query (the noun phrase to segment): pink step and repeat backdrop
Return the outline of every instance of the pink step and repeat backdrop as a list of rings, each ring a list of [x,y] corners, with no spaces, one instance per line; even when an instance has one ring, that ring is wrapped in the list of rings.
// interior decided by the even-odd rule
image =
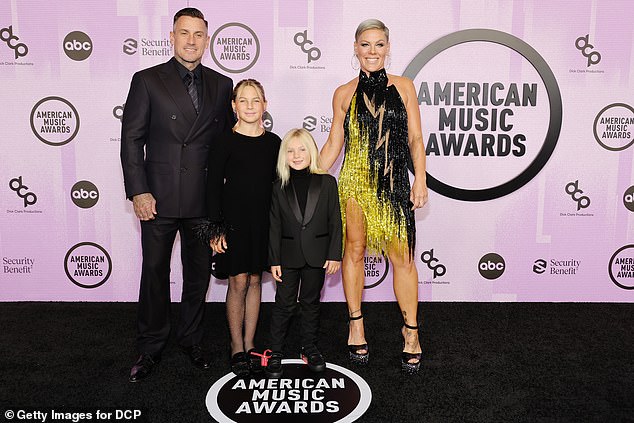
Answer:
[[[172,0],[64,1],[6,0],[0,4],[1,146],[0,301],[137,301],[140,267],[140,231],[129,201],[125,200],[119,159],[120,120],[132,73],[171,58],[169,36],[174,12],[187,5],[201,8],[208,20],[212,46],[202,62],[237,81],[249,77],[262,81],[269,100],[266,128],[282,135],[292,127],[304,126],[322,146],[330,129],[332,93],[337,86],[357,76],[351,65],[354,30],[363,19],[377,17],[390,27],[391,55],[389,73],[409,76],[417,89],[428,162],[429,204],[417,213],[417,245],[415,258],[419,273],[420,298],[424,301],[530,301],[634,302],[634,28],[634,8],[629,0],[573,0],[424,1],[326,0],[180,1]],[[366,259],[366,301],[393,301],[391,269],[383,257]],[[323,301],[343,301],[340,274],[327,278]],[[172,299],[179,300],[181,281],[179,244],[172,257]],[[227,282],[212,279],[208,301],[223,301]],[[263,300],[272,301],[275,289],[268,274],[264,280]]]

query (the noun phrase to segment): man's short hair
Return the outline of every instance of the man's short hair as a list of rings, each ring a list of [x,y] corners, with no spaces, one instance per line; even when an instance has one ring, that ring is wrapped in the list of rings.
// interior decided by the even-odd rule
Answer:
[[[175,24],[178,19],[182,16],[188,16],[190,17],[202,19],[204,22],[206,27],[208,28],[208,22],[205,20],[204,15],[201,11],[195,8],[193,8],[187,7],[189,8],[184,8],[178,11],[174,16],[173,24],[174,23]]]

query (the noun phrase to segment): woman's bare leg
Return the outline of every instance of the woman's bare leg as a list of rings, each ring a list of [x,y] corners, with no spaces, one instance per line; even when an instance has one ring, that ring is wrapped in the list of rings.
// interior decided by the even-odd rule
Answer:
[[[344,291],[348,307],[349,317],[357,317],[361,315],[361,304],[365,277],[364,268],[364,260],[366,244],[365,223],[362,209],[355,200],[349,199],[346,204],[346,236],[343,260],[342,263],[342,275]],[[361,345],[366,343],[365,337],[363,319],[350,320],[348,345]],[[366,354],[367,350],[358,350],[357,353],[362,354]]]
[[[393,247],[388,254],[393,267],[394,285],[394,292],[401,310],[405,324],[413,327],[418,325],[417,318],[418,296],[418,279],[417,270],[412,257],[410,257],[407,248],[403,249],[397,247]],[[405,347],[404,352],[413,353],[421,353],[418,331],[403,327],[403,335],[405,339]],[[409,363],[416,363],[418,359],[410,359]]]

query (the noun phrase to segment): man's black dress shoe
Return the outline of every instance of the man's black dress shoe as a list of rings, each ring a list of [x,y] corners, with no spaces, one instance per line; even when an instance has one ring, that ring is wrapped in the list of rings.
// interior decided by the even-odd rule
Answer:
[[[189,347],[183,347],[184,352],[188,355],[193,365],[198,368],[203,369],[208,369],[212,366],[209,360],[206,356],[204,351],[200,345],[194,345]]]
[[[131,369],[129,378],[129,382],[137,382],[144,379],[149,376],[154,365],[160,361],[160,357],[154,357],[151,355],[143,352],[137,360]]]

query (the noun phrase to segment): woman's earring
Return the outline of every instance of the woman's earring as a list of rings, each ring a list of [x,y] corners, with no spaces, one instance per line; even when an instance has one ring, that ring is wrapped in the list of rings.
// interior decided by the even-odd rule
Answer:
[[[354,70],[358,70],[360,67],[360,63],[356,54],[354,53],[353,52],[351,59],[351,66]]]
[[[388,54],[386,58],[386,59],[385,66],[384,64],[385,69],[389,69],[391,65],[391,54]]]

